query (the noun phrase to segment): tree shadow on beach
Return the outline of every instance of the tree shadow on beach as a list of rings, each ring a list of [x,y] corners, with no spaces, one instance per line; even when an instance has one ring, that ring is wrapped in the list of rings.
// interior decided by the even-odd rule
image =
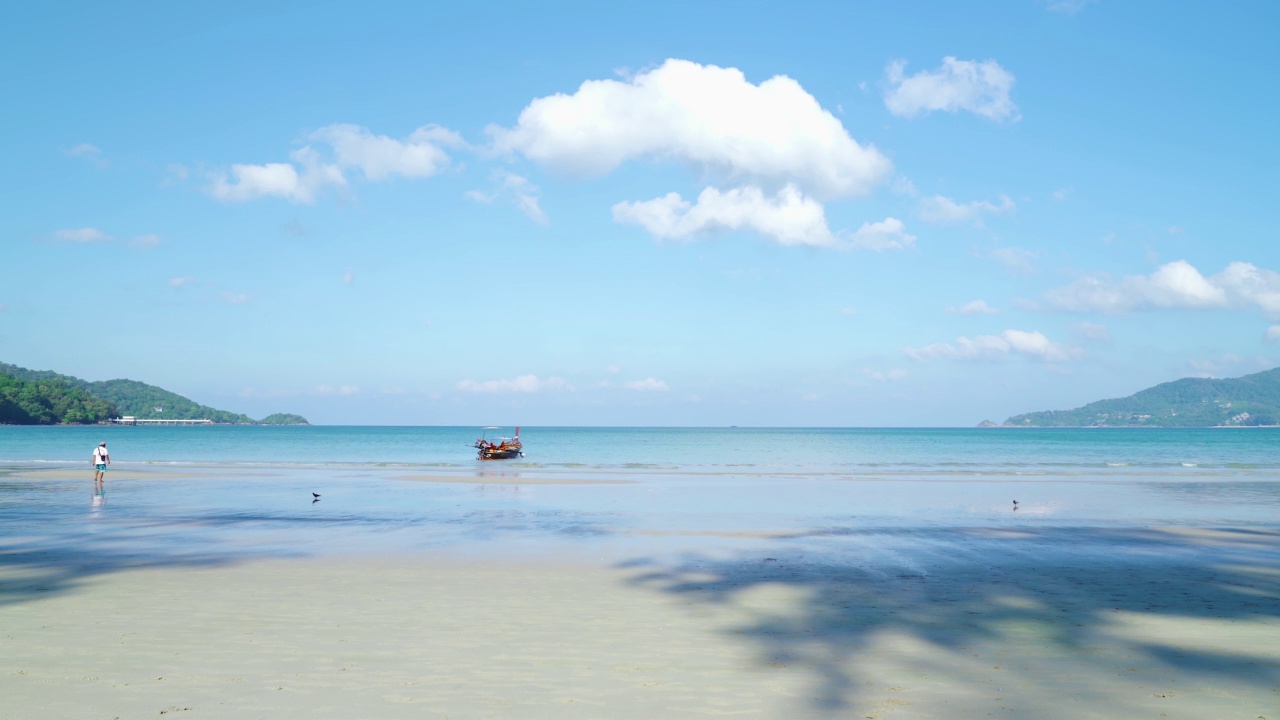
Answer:
[[[643,558],[623,564],[635,586],[656,589],[690,603],[730,608],[750,604],[753,593],[785,590],[796,600],[753,608],[726,631],[753,646],[757,665],[799,667],[810,676],[812,710],[842,714],[858,703],[869,682],[859,665],[876,643],[899,642],[929,649],[916,656],[923,674],[954,672],[980,648],[1010,648],[1005,659],[993,656],[966,666],[1008,671],[1030,656],[1066,658],[1074,671],[1143,678],[1152,683],[1174,675],[1214,678],[1275,692],[1280,683],[1280,628],[1280,532],[1271,529],[1186,531],[1079,529],[998,530],[965,528],[920,530],[828,528],[776,538],[768,549],[728,559],[693,555],[671,564]],[[1118,624],[1138,616],[1146,620],[1268,621],[1254,651],[1227,650],[1155,635],[1123,636]],[[1022,683],[1053,685],[1052,663],[1025,661],[1020,669]],[[969,674],[972,683],[988,681]]]
[[[129,508],[116,513],[109,507],[100,508],[102,517],[83,516],[81,506],[49,503],[43,508],[25,508],[19,522],[15,513],[4,526],[4,507],[0,505],[0,607],[46,599],[79,589],[94,578],[121,572],[166,568],[215,568],[259,559],[312,557],[340,552],[412,550],[458,543],[500,541],[508,538],[547,537],[589,540],[611,532],[601,518],[570,513],[515,509],[497,510],[442,510],[391,516],[375,510],[338,510],[315,516],[302,509],[285,510],[212,508],[183,511]]]

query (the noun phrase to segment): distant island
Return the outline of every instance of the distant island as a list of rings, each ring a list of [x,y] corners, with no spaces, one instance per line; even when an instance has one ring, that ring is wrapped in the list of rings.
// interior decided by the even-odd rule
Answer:
[[[256,423],[262,425],[308,425],[309,423],[304,417],[295,414],[281,413],[275,413],[264,418]]]
[[[1280,420],[1280,367],[1275,369],[1231,379],[1186,378],[1154,386],[1124,398],[1097,401],[1072,410],[1032,412],[1007,418],[1003,427],[1240,427],[1277,425]]]
[[[51,424],[92,424],[123,416],[132,416],[141,419],[189,420],[206,419],[216,423],[235,424],[308,425],[306,419],[298,415],[277,413],[260,422],[246,416],[201,405],[185,397],[146,383],[123,379],[92,382],[50,371],[36,371],[0,362],[0,424],[40,425]]]

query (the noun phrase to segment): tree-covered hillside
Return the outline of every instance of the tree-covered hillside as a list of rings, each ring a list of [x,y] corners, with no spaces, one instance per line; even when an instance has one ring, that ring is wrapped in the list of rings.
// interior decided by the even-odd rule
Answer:
[[[94,395],[114,403],[121,414],[141,418],[174,419],[208,419],[218,423],[251,424],[255,421],[245,415],[220,410],[201,405],[175,393],[137,381],[118,379],[86,384],[88,391]]]
[[[1194,427],[1274,425],[1280,423],[1280,367],[1267,371],[1232,379],[1186,378],[1152,387],[1125,398],[1102,400],[1071,410],[1037,412],[1014,416],[1005,421],[1005,426],[1044,427]]]
[[[85,391],[54,380],[25,380],[6,374],[0,374],[0,424],[32,425],[97,423],[115,415],[115,408],[108,402],[92,397]]]
[[[122,379],[92,382],[50,371],[35,371],[0,362],[0,372],[28,382],[50,383],[76,389],[113,407],[117,416],[132,416],[144,419],[208,419],[218,423],[255,424],[254,420],[245,415],[204,406],[178,394],[141,382]]]

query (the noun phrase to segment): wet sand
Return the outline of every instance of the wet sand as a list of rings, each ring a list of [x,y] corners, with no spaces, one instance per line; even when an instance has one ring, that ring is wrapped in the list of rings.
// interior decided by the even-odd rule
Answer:
[[[359,488],[397,506],[422,498],[446,507],[407,527],[376,505],[347,504],[348,480],[329,476],[325,501],[312,506],[301,486],[226,479],[200,501],[230,492],[229,504],[198,513],[187,485],[123,481],[99,514],[85,518],[80,484],[10,476],[35,515],[18,531],[0,533],[0,717],[651,718],[743,717],[752,718],[1280,718],[1280,528],[1273,524],[1144,526],[1118,523],[1040,524],[1041,516],[1008,514],[980,522],[895,523],[812,516],[803,524],[779,515],[770,530],[712,526],[701,516],[675,513],[658,528],[632,526],[621,513],[591,515],[587,502],[609,508],[658,489],[640,484],[499,490],[393,480]],[[440,542],[418,546],[406,541],[438,526],[464,527]],[[7,520],[21,520],[16,505],[0,505]],[[564,513],[541,521],[549,506]],[[366,539],[400,537],[388,545]]]

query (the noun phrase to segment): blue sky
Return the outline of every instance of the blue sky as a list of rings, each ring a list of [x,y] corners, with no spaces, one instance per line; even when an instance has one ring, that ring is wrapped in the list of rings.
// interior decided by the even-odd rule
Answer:
[[[1273,3],[1172,4],[1017,1],[984,3],[645,3],[604,11],[592,4],[220,3],[214,8],[165,3],[29,3],[0,31],[5,105],[0,360],[95,379],[134,377],[252,417],[288,410],[325,424],[965,425],[1027,411],[1071,407],[1187,375],[1232,376],[1280,365],[1279,142],[1280,12]]]

